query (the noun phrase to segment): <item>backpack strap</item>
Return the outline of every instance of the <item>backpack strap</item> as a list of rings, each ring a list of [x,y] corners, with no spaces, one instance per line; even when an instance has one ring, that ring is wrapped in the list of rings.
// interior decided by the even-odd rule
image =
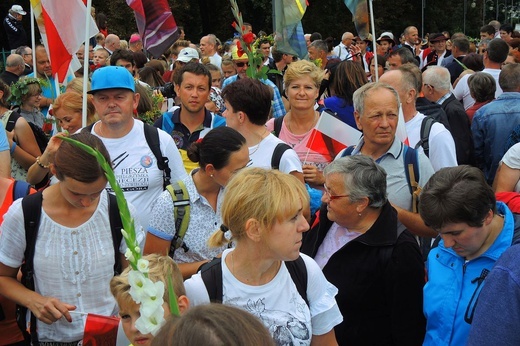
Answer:
[[[122,271],[122,265],[121,256],[119,250],[122,239],[122,235],[121,230],[123,227],[118,205],[117,206],[117,201],[116,196],[109,193],[109,202],[108,206],[110,227],[112,236],[114,251],[114,276],[119,275]]]
[[[183,181],[179,180],[166,187],[166,190],[170,193],[173,203],[173,211],[175,222],[175,234],[171,242],[169,252],[169,256],[173,258],[175,252],[179,247],[183,248],[186,253],[189,249],[184,242],[183,239],[185,235],[189,224],[190,216],[190,208],[191,210],[189,194]]]
[[[30,194],[31,185],[25,181],[21,181],[15,180],[13,183],[13,201],[18,200],[16,199],[22,198],[29,194]]]
[[[423,148],[423,150],[426,156],[429,157],[429,136],[433,125],[436,121],[431,117],[427,116],[422,120],[420,132],[420,139],[418,143],[416,145],[414,149],[416,149],[417,150],[421,145]]]
[[[144,133],[146,141],[149,147],[156,158],[158,168],[163,171],[163,190],[170,184],[171,178],[171,170],[168,164],[169,162],[168,157],[163,156],[160,148],[159,133],[157,128],[147,124],[143,122],[144,129]],[[164,117],[163,120],[164,123]]]
[[[24,218],[24,222],[26,246],[24,253],[24,262],[21,267],[22,276],[21,283],[27,288],[33,291],[35,290],[34,277],[34,258],[35,246],[40,222],[42,205],[42,191],[27,196],[22,199],[22,209]],[[17,322],[26,339],[30,337],[31,341],[34,346],[39,344],[36,328],[36,317],[31,312],[30,332],[30,336],[26,333],[26,319],[28,308],[18,305],[17,306]]]
[[[205,285],[211,302],[216,303],[222,303],[223,292],[222,283],[223,282],[222,273],[221,258],[214,258],[214,259],[201,267],[201,277]],[[309,307],[309,304],[307,297],[307,285],[308,275],[304,260],[300,255],[295,261],[286,261],[284,262],[296,287],[298,292],[302,297]]]
[[[350,146],[348,147],[342,152],[341,157],[344,157],[352,155],[353,150],[354,152],[355,146]]]
[[[308,275],[306,266],[303,259],[300,255],[295,261],[286,261],[284,262],[298,291],[298,292],[308,306],[309,306],[307,295],[307,287]]]
[[[18,119],[21,115],[15,111],[9,110],[5,113],[9,113],[9,116],[5,125],[5,130],[9,132],[13,130]],[[4,114],[5,117],[8,114]]]
[[[271,165],[272,169],[274,169],[278,170],[279,168],[281,159],[286,150],[292,149],[288,144],[284,143],[278,143],[274,150],[273,155],[271,161]]]
[[[274,119],[274,123],[273,134],[277,137],[279,137],[279,133],[280,134],[283,121],[285,115],[282,116]]]
[[[216,303],[222,303],[223,291],[222,287],[223,283],[221,262],[221,258],[214,258],[213,260],[205,264],[201,268],[201,277],[203,281],[209,296],[211,302]]]
[[[410,192],[413,198],[413,212],[416,213],[418,212],[417,206],[418,198],[417,198],[420,193],[421,189],[418,183],[420,177],[418,159],[418,151],[402,143],[403,147],[403,151],[404,169]]]
[[[81,132],[85,132],[92,133],[94,125],[96,124],[94,123],[91,124],[81,129]]]

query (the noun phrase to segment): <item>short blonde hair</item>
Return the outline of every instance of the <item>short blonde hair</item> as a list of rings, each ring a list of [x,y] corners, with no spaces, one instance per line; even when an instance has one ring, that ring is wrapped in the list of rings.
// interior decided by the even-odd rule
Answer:
[[[156,254],[150,254],[142,257],[149,261],[149,269],[148,276],[153,282],[161,281],[164,283],[165,287],[163,298],[166,303],[169,304],[168,285],[168,279],[171,275],[174,291],[177,297],[186,294],[182,276],[182,275],[176,263],[168,256]],[[130,285],[128,279],[128,274],[132,267],[129,266],[119,275],[112,278],[110,284],[110,289],[112,294],[115,298],[119,306],[132,303],[135,303],[129,292],[130,290]]]
[[[223,223],[232,233],[231,241],[240,240],[244,235],[247,220],[256,219],[263,228],[270,229],[276,222],[280,222],[296,213],[300,208],[307,209],[309,202],[309,196],[303,184],[295,176],[275,170],[268,170],[260,168],[246,168],[237,173],[230,181],[226,187],[226,192],[221,209]],[[210,238],[208,242],[209,246],[221,246],[228,242],[222,230],[217,230]]]
[[[319,68],[313,63],[306,60],[299,60],[288,65],[287,69],[284,75],[284,87],[288,88],[290,84],[296,80],[308,75],[313,81],[316,87],[319,88],[325,74],[325,72]]]

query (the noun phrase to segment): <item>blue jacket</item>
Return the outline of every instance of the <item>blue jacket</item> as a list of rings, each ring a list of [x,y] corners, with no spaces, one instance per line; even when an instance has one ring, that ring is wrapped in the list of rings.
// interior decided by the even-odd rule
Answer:
[[[501,345],[520,345],[520,334],[517,329],[520,324],[520,265],[520,244],[516,244],[508,249],[500,258],[486,280],[486,284],[479,298],[479,301],[471,328],[467,345],[474,346]]]
[[[483,171],[489,184],[492,184],[499,163],[506,151],[505,147],[507,139],[515,127],[520,124],[520,110],[518,106],[520,103],[520,92],[505,92],[492,102],[482,107],[476,112],[472,122],[471,129],[473,137],[474,147],[474,154],[477,167]]]
[[[475,259],[465,262],[464,258],[458,255],[450,248],[445,248],[442,239],[439,246],[431,250],[426,264],[428,277],[428,281],[424,288],[424,313],[427,319],[426,334],[423,345],[451,345],[456,346],[465,345],[469,334],[471,320],[475,309],[477,299],[485,280],[479,280],[484,270],[491,271],[495,263],[505,250],[511,246],[514,232],[514,220],[511,212],[503,202],[497,202],[497,212],[504,215],[504,225],[502,230],[495,241],[487,251]]]

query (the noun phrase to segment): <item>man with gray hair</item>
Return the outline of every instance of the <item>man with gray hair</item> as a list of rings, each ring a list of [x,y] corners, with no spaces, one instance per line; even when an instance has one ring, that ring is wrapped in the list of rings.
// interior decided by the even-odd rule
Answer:
[[[416,100],[421,91],[422,83],[422,77],[419,68],[414,64],[409,63],[399,67],[397,70],[388,71],[380,77],[380,82],[386,83],[392,86],[399,94],[408,140],[411,147],[422,151],[428,156],[435,171],[445,167],[457,166],[457,162],[455,144],[452,135],[441,122],[430,120],[416,109]]]
[[[501,72],[502,64],[507,58],[509,51],[509,47],[507,43],[500,38],[496,38],[489,42],[483,52],[483,61],[485,69],[481,71],[491,74],[495,80],[496,84],[495,99],[502,94],[502,90],[499,84],[499,77]],[[462,100],[465,110],[471,107],[475,102],[474,98],[471,96],[468,84],[468,79],[470,75],[464,75],[459,81],[455,87],[453,93],[457,100]]]
[[[395,89],[388,84],[378,83],[369,83],[356,90],[353,96],[354,110],[354,115],[358,129],[363,131],[363,136],[355,148],[348,148],[337,156],[339,157],[349,155],[365,155],[370,157],[383,167],[387,173],[387,184],[388,198],[398,213],[399,225],[399,230],[407,229],[415,235],[426,237],[435,237],[437,233],[425,225],[418,213],[413,212],[414,208],[413,203],[414,197],[405,173],[405,159],[406,153],[413,149],[409,148],[395,137],[398,120],[399,108],[399,96]],[[430,162],[423,152],[417,152],[418,186],[424,186],[434,171]]]
[[[328,51],[327,43],[323,40],[316,40],[312,42],[311,42],[309,46],[308,47],[308,54],[309,60],[313,61],[316,60],[321,59],[321,66],[318,66],[322,69],[326,69],[326,64],[327,66],[328,61],[327,57]]]
[[[17,82],[21,75],[23,74],[25,67],[23,57],[17,54],[12,54],[7,57],[6,61],[5,70],[1,75],[0,73],[0,79],[9,86]]]
[[[340,60],[351,60],[352,58],[352,53],[350,49],[354,39],[354,35],[350,32],[347,32],[343,33],[342,38],[340,44],[333,48],[333,54],[337,56]]]
[[[22,23],[22,18],[27,14],[20,5],[13,5],[4,19],[3,24],[5,30],[9,45],[9,49],[13,50],[23,45],[27,45],[27,35]]]
[[[425,98],[430,101],[441,105],[448,118],[451,133],[455,142],[457,157],[457,161],[459,165],[473,163],[473,144],[471,136],[469,119],[465,112],[461,103],[457,101],[450,91],[451,86],[450,79],[450,74],[446,67],[434,66],[430,66],[423,73],[423,85],[422,89]]]
[[[27,46],[19,46],[15,51],[15,53],[19,55],[23,58],[25,66],[24,71],[22,75],[27,75],[33,72],[33,53],[31,48]]]
[[[520,64],[508,64],[503,67],[499,77],[499,83],[503,92],[497,99],[482,107],[475,114],[471,127],[475,149],[475,164],[483,171],[487,181],[490,185],[492,184],[500,161],[505,153],[505,145],[510,133],[520,124],[520,109],[518,106],[520,103]]]

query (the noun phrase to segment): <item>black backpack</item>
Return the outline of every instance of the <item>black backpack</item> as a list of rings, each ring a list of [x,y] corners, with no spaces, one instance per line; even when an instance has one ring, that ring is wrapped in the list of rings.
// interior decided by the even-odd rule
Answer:
[[[158,168],[163,171],[163,191],[170,184],[171,178],[171,170],[169,166],[169,161],[168,157],[163,156],[160,148],[159,133],[157,128],[147,124],[143,122],[145,138],[148,145],[152,152],[156,158]],[[80,130],[91,133],[95,124],[92,124]]]
[[[218,303],[222,303],[223,292],[222,285],[223,280],[222,275],[221,258],[214,258],[213,260],[205,264],[201,268],[201,276],[209,296],[211,302]],[[299,294],[303,298],[307,305],[309,305],[307,294],[307,278],[308,280],[307,269],[303,259],[300,255],[295,261],[284,261]]]
[[[30,290],[35,290],[34,279],[34,264],[33,262],[37,236],[39,228],[42,205],[42,190],[37,193],[24,197],[22,201],[22,207],[24,219],[25,234],[26,246],[24,254],[24,262],[21,267],[22,276],[21,283]],[[119,249],[122,238],[121,228],[123,228],[116,197],[109,193],[109,218],[114,250],[114,275],[120,274],[122,270],[122,264]],[[27,333],[26,326],[26,319],[28,308],[17,304],[16,313],[17,323],[23,334],[26,342],[32,342],[32,345],[39,345],[38,337],[36,328],[37,324],[36,318],[31,312],[30,325],[30,333]]]
[[[49,141],[48,137],[42,129],[38,126],[33,123],[28,121],[28,125],[29,124],[34,135],[39,148],[42,154],[45,150]],[[14,129],[16,122],[21,116],[18,112],[13,110],[10,115],[6,125],[5,130],[10,132]]]

